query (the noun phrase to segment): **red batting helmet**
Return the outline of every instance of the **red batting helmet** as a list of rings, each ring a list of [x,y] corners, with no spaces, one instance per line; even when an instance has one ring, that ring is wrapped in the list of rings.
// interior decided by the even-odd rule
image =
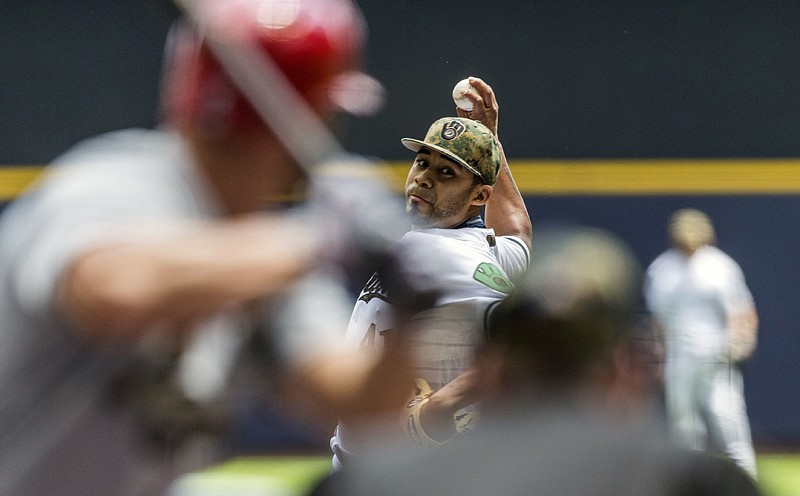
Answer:
[[[213,37],[235,44],[239,42],[258,47],[263,52],[297,92],[314,110],[323,115],[333,111],[342,111],[356,114],[373,112],[380,104],[380,84],[359,71],[366,34],[366,26],[360,11],[351,0],[194,0],[193,13],[203,33],[181,26],[172,31],[167,47],[163,96],[163,104],[167,119],[179,124],[194,123],[210,132],[219,133],[261,126],[261,119],[251,105],[230,79],[202,38]]]

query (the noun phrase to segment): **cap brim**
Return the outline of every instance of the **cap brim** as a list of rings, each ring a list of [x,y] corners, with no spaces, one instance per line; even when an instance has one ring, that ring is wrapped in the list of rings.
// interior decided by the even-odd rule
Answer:
[[[483,180],[483,178],[478,171],[461,158],[450,151],[437,145],[436,145],[412,138],[402,138],[401,141],[404,146],[410,150],[418,153],[421,148],[425,148],[436,151],[452,160]]]

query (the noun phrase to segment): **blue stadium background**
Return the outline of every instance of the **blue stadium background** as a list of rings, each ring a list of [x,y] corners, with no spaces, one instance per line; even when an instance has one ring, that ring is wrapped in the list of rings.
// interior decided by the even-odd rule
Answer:
[[[617,160],[633,164],[645,159],[709,159],[721,165],[742,159],[754,165],[754,183],[763,160],[800,157],[800,3],[786,1],[612,2],[559,0],[537,2],[460,0],[456,2],[360,0],[371,31],[367,66],[387,87],[387,105],[376,117],[347,121],[343,140],[350,150],[396,162],[411,159],[398,138],[423,135],[430,121],[453,112],[448,94],[454,83],[467,75],[481,75],[497,90],[501,106],[501,136],[512,163],[535,163],[540,160]],[[42,165],[77,140],[99,132],[130,126],[153,126],[157,119],[157,86],[164,35],[177,12],[167,0],[0,0],[0,165]],[[800,359],[798,296],[800,292],[800,263],[796,253],[800,240],[800,187],[782,187],[780,191],[742,190],[709,194],[671,191],[615,194],[613,184],[608,191],[592,194],[523,190],[534,222],[559,220],[605,227],[625,238],[645,264],[665,247],[664,225],[673,209],[691,205],[706,210],[716,222],[720,245],[741,263],[759,307],[762,321],[759,350],[745,369],[746,392],[755,441],[764,448],[800,444]],[[775,185],[784,182],[780,176],[769,178]]]

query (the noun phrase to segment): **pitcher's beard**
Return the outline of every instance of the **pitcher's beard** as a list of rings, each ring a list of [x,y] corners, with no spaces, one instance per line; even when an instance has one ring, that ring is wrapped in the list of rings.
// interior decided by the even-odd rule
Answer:
[[[437,227],[450,227],[450,224],[441,222],[447,219],[456,219],[455,225],[465,220],[457,218],[464,209],[464,207],[469,201],[471,191],[467,191],[462,194],[451,198],[445,202],[434,205],[428,203],[429,209],[420,209],[422,203],[418,202],[406,201],[406,213],[409,217],[413,225],[418,228]]]

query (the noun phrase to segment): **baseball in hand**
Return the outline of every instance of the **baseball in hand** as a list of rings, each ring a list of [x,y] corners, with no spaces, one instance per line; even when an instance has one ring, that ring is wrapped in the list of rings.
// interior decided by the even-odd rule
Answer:
[[[463,79],[456,84],[452,93],[453,100],[457,107],[468,112],[473,110],[473,102],[464,95],[463,96],[464,90],[468,90],[477,96],[479,93],[475,87],[471,86],[468,79]]]

